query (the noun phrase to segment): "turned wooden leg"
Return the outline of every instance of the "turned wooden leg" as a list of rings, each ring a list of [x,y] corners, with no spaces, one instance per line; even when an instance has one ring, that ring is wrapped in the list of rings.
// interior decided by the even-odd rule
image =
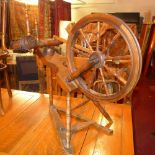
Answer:
[[[110,123],[112,123],[113,122],[110,116],[107,111],[103,108],[99,102],[93,102],[94,104],[99,110],[102,114],[109,122]]]
[[[37,64],[38,68],[38,77],[40,85],[39,83],[40,94],[41,93],[46,93],[46,80],[45,79],[46,75],[46,71],[45,67],[42,62],[43,61],[39,58],[40,57],[36,55]]]
[[[52,73],[52,69],[48,67],[46,67],[46,75],[47,81],[46,79],[47,83],[47,92],[49,93],[49,97],[50,105],[53,105],[53,86]]]
[[[71,93],[67,93],[67,100],[66,98],[67,102],[66,101],[67,105],[66,118],[66,127],[67,125],[66,132],[66,148],[69,149],[70,149],[71,134],[71,106],[70,101],[71,103],[70,94]]]
[[[12,97],[12,93],[9,80],[7,68],[4,70],[5,82],[6,80],[6,86],[9,96]]]
[[[4,115],[5,111],[4,113],[4,109],[2,101],[1,89],[1,85],[0,87],[0,114],[3,115]]]

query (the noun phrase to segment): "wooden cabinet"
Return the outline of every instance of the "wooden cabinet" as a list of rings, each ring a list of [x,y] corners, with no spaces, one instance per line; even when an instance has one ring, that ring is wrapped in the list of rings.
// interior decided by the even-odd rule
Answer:
[[[144,76],[146,76],[148,72],[149,67],[153,53],[153,52],[155,48],[155,23],[144,23],[142,29],[140,40],[139,43],[140,41],[141,50],[142,48],[143,62],[143,72]]]

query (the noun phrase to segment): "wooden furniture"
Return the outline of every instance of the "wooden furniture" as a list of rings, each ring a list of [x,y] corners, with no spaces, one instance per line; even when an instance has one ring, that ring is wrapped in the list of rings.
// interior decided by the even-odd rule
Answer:
[[[107,103],[116,101],[126,96],[135,86],[139,78],[141,70],[141,52],[138,43],[134,34],[124,22],[111,15],[98,13],[99,14],[92,14],[85,17],[75,24],[70,33],[67,43],[66,53],[67,59],[67,67],[66,64],[65,57],[53,53],[49,62],[43,54],[44,52],[40,48],[40,44],[31,37],[26,37],[26,45],[24,40],[19,42],[18,47],[35,48],[35,52],[40,58],[45,66],[49,67],[49,69],[56,68],[56,76],[58,84],[67,92],[66,101],[66,110],[54,105],[53,99],[52,78],[51,73],[49,77],[50,97],[50,111],[53,120],[64,151],[67,154],[73,154],[71,139],[73,133],[92,125],[103,130],[107,134],[112,134],[113,131],[109,128],[113,121],[112,120],[109,114],[104,107]],[[100,125],[94,121],[82,116],[79,116],[76,112],[70,113],[74,110],[84,107],[90,99],[107,121],[107,125]],[[80,104],[72,108],[70,92],[80,89],[88,99],[88,101]],[[66,128],[63,124],[57,111],[66,112]],[[74,117],[83,121],[83,123],[72,125],[71,118]],[[88,80],[86,76],[87,73],[94,78],[88,84]],[[46,42],[45,46],[51,45]],[[99,83],[97,87],[95,83]],[[56,40],[53,45],[56,45]]]
[[[22,57],[33,56],[33,52],[23,53],[14,53],[13,50],[9,49],[8,48],[9,54],[8,58],[7,56],[7,61],[8,71],[9,75],[10,85],[12,89],[19,89],[18,86],[17,70],[17,66],[16,57],[20,57],[20,56]]]
[[[107,120],[109,125],[113,122],[110,116],[107,112],[102,106],[108,102],[105,101],[114,101],[118,100],[128,94],[133,88],[136,84],[139,78],[141,69],[141,52],[135,37],[131,31],[123,22],[118,20],[112,16],[108,15],[100,14],[93,14],[85,17],[75,24],[68,39],[67,44],[67,56],[69,72],[68,74],[63,64],[61,57],[54,55],[49,62],[45,62],[48,67],[50,67],[50,63],[56,67],[58,71],[57,72],[56,77],[59,84],[67,93],[66,108],[66,129],[64,128],[58,115],[56,110],[65,112],[65,110],[59,108],[54,106],[51,99],[51,110],[52,118],[55,118],[55,125],[62,143],[67,153],[72,153],[71,136],[72,132],[80,130],[92,124],[96,126],[98,125],[93,122],[90,122],[87,118],[81,119],[87,121],[80,126],[72,127],[71,124],[71,116],[77,117],[75,113],[71,113],[72,110],[70,100],[70,92],[71,92],[78,88],[91,100],[101,113]],[[93,83],[100,80],[100,85],[103,85],[101,92],[93,86],[95,85],[89,85],[87,78],[84,77],[86,73],[93,70],[95,67],[95,71],[98,69],[98,72],[95,72],[95,76],[98,79],[94,79]],[[118,66],[115,60],[118,60],[120,65],[121,64],[129,66],[129,75],[125,76],[117,76],[117,69],[122,65]],[[112,39],[107,44],[105,36],[105,42],[100,42],[100,37],[105,35],[107,31],[109,32],[113,31]],[[109,84],[110,84],[112,88],[112,82],[121,83],[120,88],[115,92],[110,91]],[[127,48],[125,42],[122,42],[121,46],[124,45],[126,50],[121,49],[119,40],[120,39],[127,38],[129,48]],[[122,53],[112,50],[111,46],[115,48],[115,41],[119,43],[119,47],[122,51]],[[111,26],[104,25],[104,22],[111,23],[117,27],[119,27],[118,32],[112,29]],[[102,126],[103,131],[108,134],[113,133],[107,127]],[[92,32],[91,38],[87,38],[87,33],[90,34],[89,28],[90,24],[95,29],[91,29]],[[100,34],[103,26],[108,28],[104,30],[102,35]],[[87,103],[83,103],[78,106],[78,108],[83,106]],[[81,59],[81,60],[78,66],[76,62]],[[113,68],[110,67],[113,65],[108,63],[110,62],[114,64]],[[115,81],[113,77],[110,79],[111,76],[115,76]],[[59,41],[63,41],[60,37]],[[64,131],[65,130],[66,136],[65,138]],[[122,33],[124,36],[121,38]],[[115,72],[115,67],[117,68]],[[126,87],[126,89],[123,88]]]
[[[150,63],[151,63],[151,58],[152,58],[155,46],[155,23],[145,23],[143,26],[141,38],[140,43],[143,53],[143,59],[144,61],[143,66],[144,64],[143,69],[143,75],[146,76],[148,72]]]
[[[127,25],[113,16],[106,14],[92,14],[83,18],[75,24],[71,31],[67,41],[67,46],[66,50],[67,62],[69,70],[69,77],[64,79],[70,82],[75,82],[80,90],[84,93],[87,98],[93,101],[94,104],[105,118],[108,120],[108,123],[112,123],[112,120],[110,116],[107,112],[102,106],[108,102],[116,101],[124,97],[130,93],[137,83],[140,76],[142,64],[141,51],[139,47],[138,42],[136,38]],[[71,109],[69,103],[69,96],[67,96],[68,100],[67,105],[67,115],[66,117],[67,121],[66,138],[67,144],[70,139],[70,134],[72,130],[70,123]],[[87,60],[82,62],[79,68],[76,63],[76,58],[79,58],[82,57]],[[88,72],[90,76],[94,74],[93,79],[90,84],[86,76]],[[67,149],[71,149],[71,145],[65,145]],[[99,83],[96,88],[96,83]],[[90,123],[89,121],[86,123]]]
[[[1,77],[0,75],[1,80],[5,81],[6,87],[8,91],[9,96],[10,96],[11,98],[12,94],[9,81],[8,73],[7,68],[6,59],[8,55],[8,53],[3,51],[3,52],[0,53],[0,59],[2,62],[0,64],[0,71]],[[4,101],[2,101],[1,86],[1,82],[0,85],[0,114],[4,115],[5,110],[3,104]],[[5,77],[2,76],[3,74],[4,76]]]
[[[47,78],[49,90],[50,98],[50,110],[52,118],[54,118],[53,120],[58,133],[58,135],[66,153],[71,153],[73,152],[72,147],[70,143],[71,139],[71,131],[76,132],[85,128],[91,125],[93,125],[97,127],[97,128],[101,128],[106,134],[110,134],[113,132],[107,127],[101,126],[97,124],[97,123],[82,116],[78,116],[75,112],[74,114],[73,111],[80,108],[90,101],[86,98],[83,102],[76,106],[72,108],[72,113],[70,112],[71,108],[71,93],[77,91],[78,87],[77,86],[74,82],[67,82],[68,75],[69,75],[66,64],[66,60],[65,57],[57,54],[55,54],[51,57],[43,57],[41,58],[43,63],[47,68]],[[52,77],[53,69],[56,70],[56,77],[58,85],[66,92],[66,105],[67,110],[60,108],[53,104],[53,79]],[[60,119],[60,116],[58,115],[58,111],[67,113],[66,114],[67,127],[66,130]],[[107,112],[102,108],[104,107],[100,107],[99,109],[102,114],[108,121],[109,127],[112,122],[112,120]],[[75,125],[72,129],[71,124],[71,117],[74,117],[80,120],[85,121],[80,125]],[[85,58],[81,60],[77,58],[76,61],[79,67],[80,66],[87,60]],[[94,104],[98,107],[98,103]]]
[[[9,19],[8,21],[9,17],[9,10],[8,12],[9,8],[9,4],[7,0],[1,0],[0,3],[0,43],[1,41],[0,45],[2,48],[4,42],[8,47],[9,43],[9,39],[10,41],[9,37],[5,37],[5,36],[9,36],[9,29],[6,29],[6,28],[9,24]]]
[[[38,68],[38,73],[40,84],[40,91],[41,93],[45,93],[47,92],[46,89],[46,81],[45,66],[42,62],[42,60],[41,60],[44,55],[44,51],[45,51],[45,55],[46,54],[51,52],[48,52],[41,47],[46,47],[46,45],[50,46],[56,46],[60,44],[61,44],[61,42],[50,38],[51,39],[42,39],[38,40],[34,37],[29,35],[24,37],[19,40],[13,42],[12,44],[12,48],[15,49],[22,49],[26,50],[35,49],[34,52],[35,53],[37,53],[37,46],[41,48],[42,48],[43,53],[42,54],[40,53],[42,55],[36,55]],[[51,50],[49,46],[49,51],[52,51],[53,48],[51,47]]]
[[[11,98],[12,94],[9,81],[7,66],[7,60],[6,60],[8,56],[8,53],[5,42],[6,36],[5,38],[6,32],[6,1],[4,0],[2,2],[2,29],[1,42],[1,46],[2,46],[0,50],[0,74],[2,75],[4,72],[4,78],[0,77],[4,80],[5,80],[7,91],[8,89],[8,93]],[[1,87],[1,83],[0,86],[0,114],[4,115],[5,110],[3,105],[4,103],[2,101]]]
[[[21,86],[28,85],[34,85],[38,84],[39,87],[38,72],[35,56],[19,56],[17,57],[16,58],[16,64],[17,72],[17,76],[19,87],[19,88],[21,91],[23,87]]]
[[[113,15],[121,19],[126,23],[135,24],[136,26],[136,31],[139,35],[140,34],[142,26],[143,23],[142,18],[140,15],[140,12],[113,12],[115,13],[110,13]],[[136,33],[135,35],[137,35]]]
[[[5,106],[12,104],[12,105],[8,112],[2,117],[0,117],[0,154],[5,153],[9,155],[11,154],[20,155],[25,155],[29,154],[34,155],[41,155],[45,154],[50,155],[58,155],[65,154],[60,143],[54,124],[53,119],[51,119],[49,112],[49,95],[22,91],[16,90],[12,90],[13,96],[11,100],[7,94],[7,90],[2,88],[3,99],[5,102]],[[80,132],[75,133],[72,139],[72,143],[74,148],[75,155],[90,155],[95,154],[103,155],[101,154],[118,155],[134,155],[133,138],[132,124],[131,109],[131,105],[123,104],[114,104],[113,103],[105,105],[105,109],[107,109],[113,119],[113,124],[110,128],[115,131],[112,136],[107,135],[99,129],[98,130],[92,126]],[[99,112],[92,102],[90,102],[81,109],[77,109],[76,112],[80,114],[82,110],[84,115],[90,119],[95,121],[103,125],[107,122],[106,121]],[[64,109],[66,105],[64,96],[56,96],[55,94],[54,98],[54,104]],[[76,106],[83,101],[83,99],[77,98],[71,98],[72,102],[72,107]],[[62,115],[62,122],[65,123],[65,119]],[[76,121],[75,119],[72,123],[74,124]]]
[[[71,32],[67,41],[61,38],[53,36],[58,40],[63,42],[67,42],[67,48],[66,48],[68,64],[70,75],[71,80],[75,80],[80,86],[81,90],[85,90],[84,92],[90,97],[94,96],[94,99],[98,100],[102,99],[111,101],[118,100],[129,93],[134,87],[130,87],[131,90],[124,89],[125,85],[131,86],[131,82],[135,86],[134,82],[137,83],[141,72],[142,64],[141,51],[138,44],[137,40],[135,36],[127,26],[127,25],[113,16],[106,14],[92,14],[87,16],[82,20],[76,23]],[[96,75],[99,81],[102,86],[102,91],[96,90],[92,85],[90,86],[87,80],[84,76],[86,72],[89,72],[90,68],[93,70],[93,68],[97,68],[100,75]],[[82,64],[80,68],[76,65],[75,60],[76,57],[81,57],[85,58],[89,60],[86,64]],[[110,88],[108,88],[108,84],[112,85],[113,81],[119,85],[120,90],[117,91],[120,93],[114,92],[110,92]],[[115,31],[115,27],[111,27],[116,24],[119,28]],[[129,43],[125,42],[125,37],[128,38]],[[134,77],[134,80],[135,81],[131,80],[130,77]],[[109,25],[107,24],[108,22],[113,24]],[[133,42],[135,45],[131,47]],[[123,73],[125,70],[125,74]]]

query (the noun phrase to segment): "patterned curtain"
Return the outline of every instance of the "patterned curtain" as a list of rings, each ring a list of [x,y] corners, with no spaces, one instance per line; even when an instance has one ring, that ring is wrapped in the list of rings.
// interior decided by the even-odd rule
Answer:
[[[54,34],[59,35],[59,24],[60,20],[71,20],[71,4],[63,1],[64,0],[56,0],[53,2],[52,2],[49,0],[39,0],[39,38],[48,38],[52,36]]]
[[[32,5],[27,5],[23,3],[18,2],[15,0],[10,0],[10,6],[9,4],[10,12],[10,36],[11,40],[17,40],[26,35],[27,35],[26,20],[26,8],[28,11],[29,23],[30,31],[31,35],[35,35],[36,34],[35,27],[35,21],[38,17],[38,6]]]
[[[52,9],[51,9],[53,4],[54,3],[50,2],[50,0],[39,0],[39,38],[50,38],[51,36],[51,25],[52,19],[51,15]]]

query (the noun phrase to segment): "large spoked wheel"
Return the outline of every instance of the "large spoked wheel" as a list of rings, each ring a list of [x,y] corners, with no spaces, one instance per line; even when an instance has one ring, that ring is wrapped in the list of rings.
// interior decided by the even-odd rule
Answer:
[[[105,100],[112,101],[116,101],[124,97],[134,88],[138,81],[140,76],[142,64],[141,51],[137,40],[134,34],[130,28],[121,20],[111,15],[107,14],[102,14],[92,14],[85,17],[75,24],[68,38],[67,45],[67,56],[68,66],[70,74],[71,79],[75,81],[83,93],[88,97],[93,100],[98,101]]]

